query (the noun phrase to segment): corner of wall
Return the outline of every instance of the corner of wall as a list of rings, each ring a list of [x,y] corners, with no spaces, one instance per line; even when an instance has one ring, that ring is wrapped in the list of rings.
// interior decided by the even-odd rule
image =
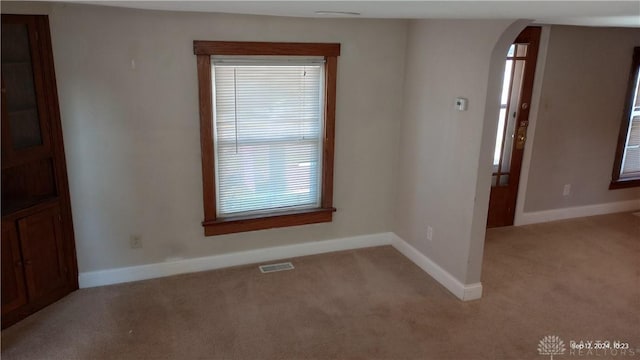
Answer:
[[[469,283],[479,282],[480,278],[490,192],[491,185],[491,158],[494,148],[499,111],[498,101],[500,94],[505,63],[504,58],[509,46],[517,36],[532,20],[521,19],[515,21],[507,27],[495,44],[491,56],[486,95],[485,113],[483,121],[481,146],[478,160],[474,207],[471,229],[471,234],[468,265],[465,282]]]
[[[463,283],[428,257],[393,232],[391,235],[391,243],[393,247],[419,267],[453,294],[461,300],[466,301],[480,299],[482,295],[482,284],[479,282],[468,284]]]

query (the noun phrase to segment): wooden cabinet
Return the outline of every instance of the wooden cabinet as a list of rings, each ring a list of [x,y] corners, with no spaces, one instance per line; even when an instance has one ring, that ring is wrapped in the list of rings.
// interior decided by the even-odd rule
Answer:
[[[10,222],[2,222],[1,252],[2,270],[1,284],[2,284],[1,294],[2,300],[2,316],[26,304],[27,300],[26,288],[24,278],[23,264],[19,244],[18,236],[16,227]]]
[[[6,327],[58,299],[77,288],[77,267],[62,135],[48,22],[48,17],[37,15],[3,15],[1,36],[2,166],[1,192],[2,230],[2,328]]]
[[[28,304],[42,304],[55,300],[69,292],[67,279],[68,267],[65,257],[65,248],[60,209],[57,204],[52,203],[38,211],[14,221],[4,220],[2,224],[2,311],[3,317]],[[25,314],[31,313],[23,310]]]
[[[24,271],[29,298],[41,298],[65,286],[65,280],[66,268],[64,258],[64,249],[61,225],[60,209],[56,206],[20,219],[17,222],[24,267]]]

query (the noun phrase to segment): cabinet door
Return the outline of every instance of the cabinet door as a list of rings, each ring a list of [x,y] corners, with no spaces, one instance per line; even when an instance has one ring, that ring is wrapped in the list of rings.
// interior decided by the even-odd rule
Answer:
[[[37,159],[48,154],[50,150],[50,140],[48,135],[48,114],[44,90],[44,82],[41,52],[37,44],[37,28],[36,18],[28,16],[12,15],[2,15],[1,48],[2,55],[1,64],[2,86],[2,154],[3,168],[27,160]]]
[[[59,206],[55,206],[21,219],[18,222],[28,295],[31,302],[55,293],[67,287],[66,274],[66,267],[64,259],[63,238]]]
[[[12,221],[8,222],[2,221],[1,253],[1,259],[2,263],[1,268],[2,313],[3,317],[7,313],[27,303],[27,299],[23,269],[23,264],[21,258],[18,235],[15,222]]]

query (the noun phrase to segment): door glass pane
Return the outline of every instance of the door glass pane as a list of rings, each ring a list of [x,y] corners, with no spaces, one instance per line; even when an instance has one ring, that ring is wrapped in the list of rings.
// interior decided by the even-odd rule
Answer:
[[[525,60],[516,60],[514,66],[514,70],[511,94],[509,104],[507,111],[507,115],[505,137],[504,146],[502,150],[501,169],[502,172],[509,172],[510,168],[512,149],[514,142],[515,128],[516,130],[517,124],[518,107],[522,86],[522,82],[525,65]]]
[[[508,102],[509,91],[509,87],[511,82],[511,77],[513,66],[513,61],[511,60],[507,60],[506,63],[503,83],[501,97],[501,105],[506,106]]]
[[[509,174],[502,174],[500,175],[499,186],[507,186],[509,183]]]
[[[494,153],[494,158],[493,163],[494,167],[494,171],[499,171],[498,166],[500,161],[501,147],[503,138],[505,122],[506,112],[506,106],[500,109],[498,129],[497,133],[496,142]]]
[[[502,144],[503,140],[505,123],[507,107],[509,95],[509,88],[511,80],[511,76],[513,67],[513,60],[507,60],[506,63],[502,89],[501,100],[501,107],[499,117],[499,122],[497,130],[495,147],[494,148],[494,158],[493,162],[494,168],[494,172],[499,171],[500,156],[502,152]]]
[[[525,57],[527,53],[528,44],[518,44],[516,48],[516,56],[519,57]]]
[[[29,44],[28,29],[25,24],[2,24],[2,49],[2,70],[3,85],[6,89],[5,96],[5,104],[7,112],[12,143],[14,149],[21,149],[43,144],[39,120]]]

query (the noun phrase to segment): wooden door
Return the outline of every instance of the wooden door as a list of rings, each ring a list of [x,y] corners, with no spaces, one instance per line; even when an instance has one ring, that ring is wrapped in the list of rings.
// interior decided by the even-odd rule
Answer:
[[[3,220],[2,225],[1,249],[2,273],[1,283],[2,312],[2,316],[26,304],[27,298],[22,261],[16,224],[12,221],[4,222]]]
[[[527,27],[516,39],[507,54],[505,72],[501,100],[501,107],[494,154],[492,183],[487,223],[487,227],[495,227],[513,225],[522,160],[526,139],[531,99],[541,28],[537,27]]]
[[[59,206],[54,206],[18,220],[18,225],[28,293],[31,302],[52,296],[68,288],[66,277],[67,268],[65,264],[61,217]]]

